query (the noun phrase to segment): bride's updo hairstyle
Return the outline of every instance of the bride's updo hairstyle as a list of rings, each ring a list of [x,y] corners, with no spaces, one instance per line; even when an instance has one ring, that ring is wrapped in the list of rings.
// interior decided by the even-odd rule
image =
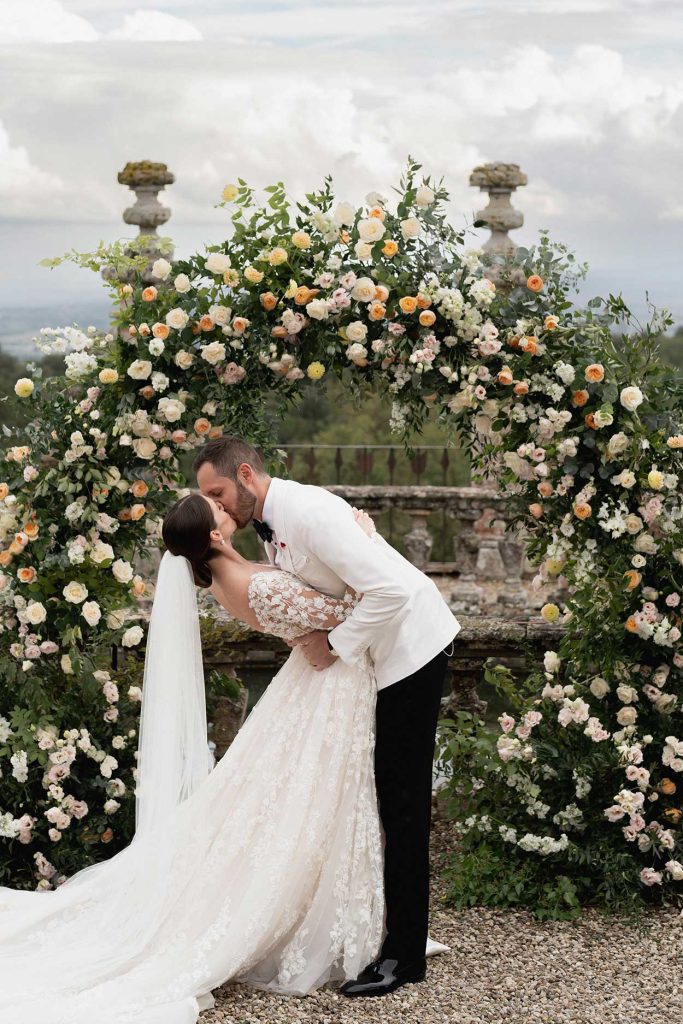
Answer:
[[[163,520],[162,535],[165,546],[172,554],[186,557],[191,564],[196,585],[203,588],[211,587],[213,576],[209,562],[218,553],[212,548],[210,533],[216,527],[212,509],[207,500],[199,494],[190,494],[181,499],[169,509]]]

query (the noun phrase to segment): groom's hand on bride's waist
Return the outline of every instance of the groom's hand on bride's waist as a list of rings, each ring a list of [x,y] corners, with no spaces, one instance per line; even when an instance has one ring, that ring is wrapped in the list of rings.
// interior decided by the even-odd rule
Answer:
[[[336,658],[332,653],[328,644],[326,630],[317,630],[289,641],[289,645],[301,647],[304,657],[316,670],[322,670],[333,664]]]

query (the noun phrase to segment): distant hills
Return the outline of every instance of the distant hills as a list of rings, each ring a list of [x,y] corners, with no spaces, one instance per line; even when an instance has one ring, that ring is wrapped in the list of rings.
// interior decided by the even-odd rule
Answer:
[[[106,329],[109,325],[110,304],[106,297],[101,301],[88,301],[68,300],[64,302],[41,306],[32,305],[27,307],[20,306],[0,307],[0,349],[20,360],[29,360],[40,357],[40,352],[32,343],[32,338],[37,335],[42,327],[59,327],[76,323],[83,328],[92,325]]]

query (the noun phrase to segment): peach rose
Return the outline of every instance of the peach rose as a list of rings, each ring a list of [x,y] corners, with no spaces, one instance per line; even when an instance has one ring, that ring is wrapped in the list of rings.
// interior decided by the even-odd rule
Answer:
[[[399,249],[398,245],[395,241],[390,239],[391,240],[387,240],[381,250],[383,254],[389,258],[393,257],[397,254]]]
[[[513,374],[511,368],[507,366],[503,366],[497,375],[498,382],[504,385],[508,385],[512,384],[513,380]]]
[[[666,819],[673,824],[677,824],[681,821],[682,814],[681,810],[677,808],[667,808],[662,815]]]
[[[130,487],[130,491],[133,496],[137,498],[143,498],[147,495],[149,488],[145,481],[141,479],[138,479],[133,482]]]
[[[37,575],[35,568],[32,566],[27,567],[23,567],[18,570],[17,575],[18,579],[23,583],[30,584],[36,579]]]
[[[544,329],[548,331],[554,330],[558,327],[559,323],[559,318],[554,315],[546,315],[544,322]]]
[[[215,425],[210,428],[207,435],[209,439],[216,439],[222,435],[223,431],[223,426]]]
[[[195,421],[194,425],[194,429],[196,433],[201,435],[207,433],[210,429],[211,425],[209,421],[205,417],[200,417]]]
[[[8,549],[0,552],[0,567],[7,567],[11,563],[12,559],[12,554]]]
[[[587,390],[582,389],[573,393],[571,400],[571,404],[576,407],[580,407],[584,406],[587,402],[589,398],[589,394]]]
[[[271,311],[277,304],[277,299],[273,292],[271,291],[259,294],[259,299],[262,306],[266,311]]]
[[[143,579],[139,576],[135,576],[132,581],[131,588],[132,593],[137,596],[142,596],[145,591],[145,583]]]
[[[375,293],[375,298],[382,303],[386,303],[389,296],[389,290],[384,284],[380,284],[376,286]]]
[[[594,363],[587,366],[585,370],[585,379],[589,382],[597,383],[602,381],[605,375],[604,368],[600,363]]]
[[[368,315],[371,320],[380,320],[384,318],[386,314],[386,306],[381,302],[376,300],[368,305]]]
[[[384,222],[385,216],[385,212],[380,206],[376,206],[371,208],[368,214],[369,217],[374,217],[378,218]]]
[[[584,416],[584,421],[587,426],[592,429],[599,429],[594,416],[594,412],[589,412]]]
[[[544,285],[544,282],[541,276],[536,274],[528,276],[526,284],[528,289],[532,291],[537,293],[541,291]]]
[[[170,436],[172,441],[177,444],[184,443],[187,439],[187,431],[180,429],[173,431]]]
[[[514,348],[518,348],[520,340],[518,336],[514,335],[507,339],[507,343],[510,347]]]
[[[275,325],[271,330],[271,336],[277,338],[282,338],[286,337],[287,333],[287,329],[282,325]]]
[[[676,784],[671,778],[666,777],[663,778],[658,787],[659,791],[667,795],[671,795],[676,792],[677,788]]]
[[[530,513],[534,518],[539,519],[543,516],[544,512],[543,505],[539,503],[531,503],[528,507]]]
[[[196,324],[191,325],[190,330],[191,328],[191,333],[195,336],[199,335],[201,332],[201,327],[198,323]]]
[[[519,342],[519,348],[532,355],[538,354],[538,344],[537,339],[533,336],[524,336]]]
[[[639,585],[642,579],[642,575],[634,569],[624,571],[623,575],[628,579],[626,587],[627,591],[632,591]]]
[[[579,502],[573,504],[573,511],[577,518],[584,520],[590,517],[592,513],[592,507],[587,503]]]
[[[423,293],[418,293],[417,298],[417,304],[420,309],[425,309],[429,308],[432,304],[431,298]]]
[[[37,523],[33,521],[30,521],[25,524],[23,532],[26,534],[29,539],[33,540],[38,536],[39,532],[39,527]]]
[[[154,388],[150,385],[145,385],[139,389],[138,393],[145,399],[150,399],[154,397],[155,393]]]
[[[423,309],[419,315],[419,324],[425,327],[430,327],[435,323],[436,319],[436,314],[430,309]]]
[[[124,508],[119,511],[117,518],[122,522],[128,522],[132,520],[131,511],[129,508]]]
[[[134,521],[138,521],[144,516],[146,512],[146,508],[144,504],[137,503],[132,506],[130,511],[131,513],[131,519]]]
[[[152,332],[153,336],[162,340],[166,340],[170,333],[170,328],[165,324],[160,322],[156,322],[152,327]]]
[[[209,331],[214,329],[215,325],[213,319],[207,314],[203,314],[199,321],[200,330],[205,331]]]
[[[542,497],[550,497],[553,493],[553,486],[550,482],[546,481],[541,481],[537,486],[537,490]]]
[[[4,482],[0,484],[0,500],[4,500],[9,493],[9,486]]]
[[[683,448],[683,434],[679,434],[668,437],[666,441],[667,446],[673,449],[679,449]]]
[[[226,285],[232,288],[236,287],[239,282],[239,274],[234,268],[230,268],[223,273],[223,280]]]
[[[110,842],[114,836],[114,831],[109,827],[103,831],[100,836],[100,841],[105,844]]]
[[[151,302],[156,300],[158,293],[156,287],[152,286],[149,286],[144,288],[141,294],[142,300],[146,302]]]
[[[417,308],[417,299],[412,296],[405,296],[399,299],[399,305],[402,311],[407,314],[413,314]]]
[[[524,381],[519,381],[514,384],[513,391],[516,395],[523,396],[529,393],[529,384]]]
[[[250,323],[248,319],[238,316],[233,319],[232,326],[235,332],[242,333],[246,330]]]

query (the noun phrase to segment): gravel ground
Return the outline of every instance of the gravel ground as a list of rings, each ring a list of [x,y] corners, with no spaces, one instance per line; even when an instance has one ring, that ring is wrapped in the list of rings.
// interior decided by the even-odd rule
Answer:
[[[569,922],[538,922],[526,911],[500,911],[478,908],[455,911],[439,902],[445,887],[439,873],[449,841],[449,825],[437,821],[433,828],[431,936],[451,946],[451,951],[429,959],[426,981],[403,987],[387,997],[353,1000],[337,995],[332,987],[324,988],[304,998],[270,995],[242,985],[228,984],[216,992],[216,1007],[200,1016],[201,1024],[394,1024],[631,1024],[668,1024],[683,1017],[683,916],[674,910],[657,911],[646,920],[642,936],[636,927],[585,909],[580,919]]]

